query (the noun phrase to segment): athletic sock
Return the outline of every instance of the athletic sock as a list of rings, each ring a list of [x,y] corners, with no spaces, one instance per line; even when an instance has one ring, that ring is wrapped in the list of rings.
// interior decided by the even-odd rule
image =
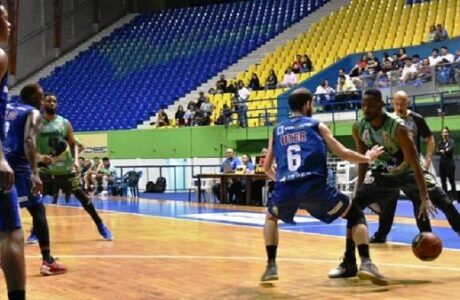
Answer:
[[[370,260],[369,249],[369,245],[367,244],[362,244],[357,246],[358,250],[361,260]]]
[[[351,263],[356,263],[355,246],[353,239],[349,238],[347,238],[346,241],[346,249],[345,253],[344,258],[345,261]]]
[[[270,262],[275,262],[277,253],[277,245],[270,245],[266,246],[266,251],[269,263]]]
[[[13,291],[8,293],[8,299],[11,300],[25,300],[25,290],[16,290],[18,291]]]

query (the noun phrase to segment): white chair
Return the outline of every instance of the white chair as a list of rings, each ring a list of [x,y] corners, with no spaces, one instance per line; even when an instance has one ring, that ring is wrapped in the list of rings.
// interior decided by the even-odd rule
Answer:
[[[210,195],[213,195],[212,191],[212,187],[214,183],[214,179],[202,179],[200,180],[201,184],[201,194],[202,198],[204,201],[202,202],[205,202],[210,199]],[[191,201],[191,192],[194,191],[196,195],[196,199],[198,199],[198,190],[199,192],[198,185],[198,179],[196,178],[191,178],[190,183],[188,189],[189,193],[188,197],[188,201]]]
[[[351,198],[354,194],[356,188],[357,182],[357,177],[352,175],[352,170],[356,166],[346,162],[337,162],[336,175],[336,185],[339,191]]]

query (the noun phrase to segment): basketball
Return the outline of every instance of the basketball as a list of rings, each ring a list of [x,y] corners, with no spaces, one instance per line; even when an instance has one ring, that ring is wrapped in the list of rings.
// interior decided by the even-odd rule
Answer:
[[[428,232],[422,232],[417,235],[414,239],[412,243],[412,249],[415,256],[421,260],[426,261],[430,261],[434,260],[441,254],[442,250],[442,242],[434,233]]]

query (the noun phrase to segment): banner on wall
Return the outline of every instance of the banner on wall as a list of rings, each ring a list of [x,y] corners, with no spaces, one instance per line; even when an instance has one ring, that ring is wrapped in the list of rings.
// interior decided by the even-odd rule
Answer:
[[[101,157],[108,156],[108,139],[106,133],[99,133],[95,134],[77,134],[75,135],[79,142],[81,142],[85,147],[84,152],[80,154],[90,158],[97,157]]]

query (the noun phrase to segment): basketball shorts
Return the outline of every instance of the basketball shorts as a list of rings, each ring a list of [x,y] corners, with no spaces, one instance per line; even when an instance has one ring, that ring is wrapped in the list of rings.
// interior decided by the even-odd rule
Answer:
[[[32,186],[31,173],[26,171],[20,171],[15,168],[15,185],[17,192],[18,196],[19,204],[21,208],[28,207],[39,204],[43,204],[43,197],[40,195],[33,195],[32,190]]]
[[[18,200],[16,190],[14,186],[11,192],[7,193],[0,192],[0,231],[10,231],[21,228],[21,222],[20,218]]]
[[[40,177],[42,181],[43,185],[43,195],[53,195],[61,189],[65,192],[72,192],[81,188],[80,180],[77,175],[73,174],[63,175],[51,175],[43,173],[40,173]]]
[[[303,180],[288,182],[276,182],[273,195],[271,199],[268,203],[268,211],[274,216],[289,224],[295,224],[294,217],[299,208],[304,209],[314,217],[327,224],[331,223],[343,214],[350,204],[349,198],[345,195],[341,193],[334,187],[326,184],[326,178],[315,178],[313,179]]]

